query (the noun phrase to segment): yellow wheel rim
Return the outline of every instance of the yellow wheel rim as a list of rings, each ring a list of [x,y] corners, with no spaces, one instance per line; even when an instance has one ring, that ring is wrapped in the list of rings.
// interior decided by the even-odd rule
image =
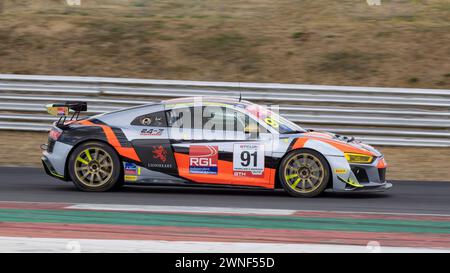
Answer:
[[[80,152],[77,156],[74,165],[75,174],[79,181],[83,184],[89,187],[99,187],[105,184],[112,176],[114,168],[112,159],[110,155],[104,150],[97,147],[88,148]]]
[[[288,159],[284,167],[284,171],[283,172],[286,183],[295,191],[301,193],[308,193],[312,192],[318,188],[323,182],[325,174],[325,170],[323,165],[319,159],[315,156],[308,153],[298,153],[300,154],[295,154]]]

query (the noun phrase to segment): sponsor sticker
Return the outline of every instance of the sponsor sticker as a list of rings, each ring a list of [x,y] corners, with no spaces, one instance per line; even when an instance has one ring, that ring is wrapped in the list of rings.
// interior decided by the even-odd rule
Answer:
[[[264,173],[265,162],[264,161],[264,145],[257,143],[244,143],[240,144],[234,144],[233,153],[233,170],[234,176],[251,177],[262,177]]]
[[[152,157],[157,161],[155,162],[150,162],[147,167],[154,168],[172,168],[172,164],[168,158],[168,152],[166,148],[162,145],[155,145],[157,146],[152,146]]]
[[[140,133],[141,136],[161,136],[163,131],[165,130],[163,129],[142,129]]]
[[[137,181],[137,176],[133,175],[125,175],[125,178],[124,176],[125,181],[128,181],[133,182]]]
[[[347,170],[345,169],[335,169],[335,173],[338,174],[346,174],[347,172]]]
[[[193,145],[189,147],[189,172],[193,174],[211,174],[216,175],[218,172],[218,146],[209,146],[197,145]]]
[[[58,107],[57,110],[57,115],[62,116],[67,115],[66,110],[68,108],[62,107]]]
[[[124,165],[124,171],[125,175],[138,175],[138,169],[137,165],[133,163],[125,162]]]
[[[154,159],[158,159],[160,161],[164,163],[167,161],[167,150],[161,145],[157,145],[159,146],[153,146],[152,154]]]
[[[140,124],[146,126],[152,126],[159,127],[164,126],[163,119],[162,117],[158,116],[146,116],[142,118],[141,117]],[[157,130],[161,130],[163,129],[159,129]]]

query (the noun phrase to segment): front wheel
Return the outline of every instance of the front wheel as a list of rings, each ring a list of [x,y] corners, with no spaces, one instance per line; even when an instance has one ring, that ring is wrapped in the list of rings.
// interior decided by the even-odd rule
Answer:
[[[101,142],[89,142],[79,145],[71,154],[69,161],[69,172],[73,182],[77,188],[83,191],[93,191],[97,192],[106,191],[117,188],[123,184],[120,176],[121,174],[121,162],[119,157],[113,148]]]
[[[325,158],[319,153],[315,151],[306,149],[299,149],[301,150],[296,150],[287,155],[281,162],[279,170],[279,178],[284,190],[292,196],[299,197],[313,197],[318,195],[324,191],[328,183],[330,176],[329,166]]]

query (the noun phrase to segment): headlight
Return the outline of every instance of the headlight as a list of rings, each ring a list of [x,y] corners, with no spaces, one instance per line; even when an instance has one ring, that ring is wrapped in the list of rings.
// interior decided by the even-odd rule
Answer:
[[[369,164],[373,162],[374,157],[372,156],[362,154],[350,153],[344,153],[345,155],[345,157],[349,163],[364,164]]]

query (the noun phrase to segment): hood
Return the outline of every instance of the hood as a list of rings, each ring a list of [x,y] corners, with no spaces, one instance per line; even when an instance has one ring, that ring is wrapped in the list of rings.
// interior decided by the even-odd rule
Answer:
[[[363,143],[351,136],[345,136],[329,132],[321,131],[308,131],[308,132],[296,134],[294,135],[290,135],[290,137],[297,138],[302,138],[306,137],[308,138],[320,140],[329,144],[337,148],[343,152],[356,153],[361,153],[376,156],[380,156],[381,154],[380,152],[370,145]]]

